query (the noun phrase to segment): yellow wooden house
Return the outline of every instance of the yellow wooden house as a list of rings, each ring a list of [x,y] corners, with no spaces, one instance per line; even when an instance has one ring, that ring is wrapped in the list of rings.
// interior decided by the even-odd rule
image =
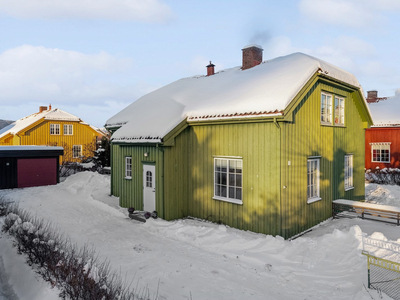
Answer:
[[[64,148],[64,154],[61,160],[71,162],[79,162],[85,158],[92,157],[96,148],[97,140],[104,135],[99,129],[84,122],[79,118],[58,108],[51,109],[51,104],[48,109],[47,106],[40,106],[38,112],[26,117],[22,118],[0,130],[0,145],[4,146],[17,145],[39,145],[60,146]]]

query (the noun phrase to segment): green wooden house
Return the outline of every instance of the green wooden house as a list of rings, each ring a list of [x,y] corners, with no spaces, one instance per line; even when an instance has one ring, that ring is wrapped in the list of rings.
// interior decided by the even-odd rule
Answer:
[[[107,121],[106,127],[112,131],[111,159],[112,163],[111,194],[120,198],[120,205],[146,211],[156,210],[163,219],[170,220],[189,216],[224,224],[241,229],[289,238],[306,230],[331,216],[333,199],[364,200],[364,152],[365,130],[373,123],[360,84],[353,75],[319,59],[300,53],[296,53],[262,62],[262,47],[251,45],[243,49],[243,66],[214,73],[214,64],[207,65],[207,75],[181,79],[148,94],[139,99]]]

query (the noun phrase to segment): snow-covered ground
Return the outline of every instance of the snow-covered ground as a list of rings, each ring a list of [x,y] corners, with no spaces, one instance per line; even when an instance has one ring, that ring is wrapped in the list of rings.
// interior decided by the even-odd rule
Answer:
[[[168,222],[160,219],[150,219],[145,224],[129,219],[126,210],[119,207],[117,198],[109,196],[109,176],[90,172],[84,172],[72,176],[56,186],[40,187],[0,191],[0,195],[18,203],[23,208],[53,223],[60,232],[66,233],[79,245],[92,244],[102,258],[109,259],[113,269],[121,272],[139,288],[148,288],[154,297],[158,292],[158,299],[231,299],[382,299],[375,291],[367,290],[367,268],[366,257],[360,254],[363,249],[377,256],[400,262],[400,228],[390,224],[358,219],[342,219],[325,221],[310,232],[292,241],[286,241],[280,237],[275,237],[238,230],[225,226],[197,220],[180,220]],[[23,256],[16,255],[9,237],[0,234],[0,291],[7,291],[11,296],[3,299],[57,299],[57,292],[46,286],[24,262]],[[400,206],[400,186],[382,186],[371,184],[366,186],[367,197],[376,203]]]

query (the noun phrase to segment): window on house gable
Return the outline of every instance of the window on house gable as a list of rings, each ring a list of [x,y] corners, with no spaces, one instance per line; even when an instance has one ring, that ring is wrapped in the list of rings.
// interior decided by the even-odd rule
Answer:
[[[392,143],[371,143],[371,154],[372,162],[377,162],[390,163],[390,144]]]
[[[125,178],[129,179],[132,178],[132,157],[125,157]]]
[[[64,135],[73,135],[73,125],[71,124],[64,124]]]
[[[50,134],[53,135],[59,135],[60,133],[60,124],[50,124]]]
[[[312,159],[308,159],[307,162],[307,203],[311,203],[320,200],[320,159],[318,158],[314,158]]]
[[[321,93],[321,123],[324,124],[331,124],[332,122],[332,95],[324,93]]]
[[[344,186],[345,190],[348,190],[353,188],[353,155],[349,154],[350,155],[345,155],[345,159],[344,164],[345,164],[344,175]]]
[[[344,98],[342,98],[335,96],[335,125],[344,125],[344,114],[345,110],[344,108],[345,102]]]
[[[73,145],[73,149],[72,147],[73,153],[73,158],[78,158],[82,157],[82,145]]]
[[[242,159],[220,158],[214,158],[214,199],[226,201],[238,204],[242,204],[242,177],[243,163]]]

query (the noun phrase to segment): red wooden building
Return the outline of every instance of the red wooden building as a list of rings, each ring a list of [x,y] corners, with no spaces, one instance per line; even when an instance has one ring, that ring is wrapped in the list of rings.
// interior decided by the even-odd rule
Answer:
[[[374,169],[378,167],[381,169],[386,168],[400,168],[400,97],[384,98],[377,98],[377,91],[370,91],[367,100],[373,118],[374,124],[371,128],[366,129],[365,144],[365,169]]]
[[[63,153],[63,147],[32,146],[0,146],[0,189],[17,188],[29,187],[47,185],[53,185],[59,183],[59,158]]]

